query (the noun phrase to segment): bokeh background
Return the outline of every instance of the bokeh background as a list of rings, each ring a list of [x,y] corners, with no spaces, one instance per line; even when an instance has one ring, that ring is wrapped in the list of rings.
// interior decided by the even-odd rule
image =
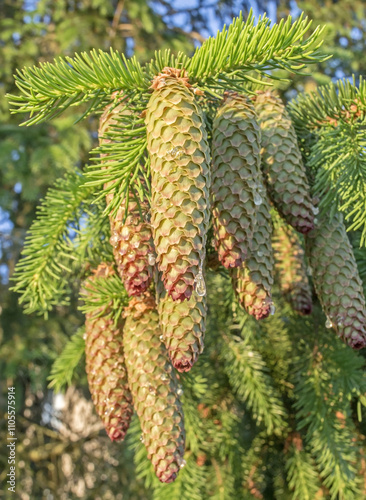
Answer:
[[[245,16],[251,7],[257,17],[264,12],[275,22],[290,14],[296,19],[302,10],[313,20],[315,25],[327,23],[323,51],[334,54],[332,59],[305,72],[303,76],[288,75],[290,83],[281,84],[280,91],[285,99],[291,99],[299,91],[314,89],[317,85],[366,73],[366,4],[363,0],[289,1],[179,0],[175,1],[155,0],[0,0],[0,374],[0,433],[2,450],[0,454],[0,483],[5,486],[7,469],[6,436],[6,387],[16,387],[17,421],[17,499],[95,499],[138,500],[150,498],[150,491],[137,478],[128,441],[122,447],[109,442],[94,411],[88,394],[82,362],[76,383],[62,395],[47,386],[52,365],[68,339],[83,322],[83,316],[77,309],[77,296],[67,309],[61,305],[47,318],[23,315],[17,296],[9,290],[14,265],[18,261],[27,230],[36,213],[38,203],[54,180],[77,163],[81,168],[88,159],[88,152],[97,140],[97,119],[91,118],[73,126],[74,118],[70,111],[51,123],[25,128],[19,126],[19,117],[10,113],[5,93],[16,93],[13,76],[17,68],[96,48],[107,50],[111,47],[137,57],[143,63],[149,60],[156,49],[170,48],[190,53],[242,10]],[[0,498],[15,498],[3,488],[0,492]]]

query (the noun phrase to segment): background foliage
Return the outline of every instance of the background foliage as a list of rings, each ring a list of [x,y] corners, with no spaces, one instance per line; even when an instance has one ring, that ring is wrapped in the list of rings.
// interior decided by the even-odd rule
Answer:
[[[197,367],[207,378],[194,387],[188,377],[184,383],[186,396],[197,402],[201,416],[186,410],[188,420],[199,422],[208,407],[216,407],[207,435],[189,436],[192,458],[174,489],[166,493],[159,487],[153,494],[149,486],[149,473],[142,468],[143,448],[137,451],[137,472],[148,482],[136,481],[131,449],[124,444],[123,453],[104,436],[83,391],[86,385],[81,364],[79,376],[80,391],[72,389],[67,392],[63,410],[57,413],[57,401],[47,387],[47,379],[54,361],[69,341],[71,358],[80,352],[82,333],[73,336],[84,320],[77,308],[77,298],[72,295],[69,306],[59,302],[46,321],[34,315],[24,316],[15,294],[8,291],[10,275],[24,243],[25,233],[35,215],[38,203],[52,183],[76,166],[85,169],[89,150],[96,145],[97,121],[91,117],[73,127],[75,116],[69,112],[48,124],[19,128],[17,115],[10,115],[5,93],[16,93],[13,75],[18,68],[52,60],[57,55],[68,55],[97,48],[119,50],[145,64],[157,48],[190,51],[242,9],[246,13],[252,6],[257,14],[266,10],[280,18],[303,11],[313,19],[314,25],[326,23],[326,41],[321,50],[334,54],[333,58],[307,70],[305,77],[289,73],[290,84],[281,84],[280,89],[286,99],[295,97],[297,91],[310,90],[339,78],[365,74],[366,7],[363,1],[248,2],[212,0],[185,2],[157,0],[105,1],[98,0],[29,2],[2,0],[0,4],[0,299],[1,306],[0,327],[1,417],[4,409],[6,386],[15,385],[17,394],[18,436],[22,443],[18,448],[19,473],[22,477],[22,498],[132,498],[174,498],[174,491],[181,493],[183,481],[187,498],[204,498],[205,490],[215,492],[218,499],[231,498],[239,486],[244,498],[293,498],[287,489],[285,477],[300,499],[327,498],[322,488],[304,493],[310,483],[315,485],[314,459],[320,468],[329,460],[324,455],[324,444],[334,438],[334,457],[340,448],[352,455],[352,447],[347,448],[346,435],[341,443],[331,430],[348,420],[365,433],[364,425],[351,422],[350,405],[335,398],[338,390],[348,394],[353,375],[358,380],[360,367],[322,326],[324,322],[319,310],[314,317],[315,325],[305,323],[300,333],[297,320],[285,305],[280,320],[275,317],[257,328],[255,339],[239,312],[228,310],[227,303],[211,302],[210,312],[221,311],[219,318],[212,315],[208,331],[220,333],[232,322],[235,337],[223,340],[222,350],[233,363],[223,367],[224,380],[216,380],[206,360],[220,352],[213,335],[205,356]],[[337,407],[316,438],[317,457],[310,456],[298,435],[286,432],[286,425],[304,427],[307,415],[315,406],[321,413],[323,397],[334,397]],[[233,379],[232,368],[239,358],[243,364],[242,376],[247,385],[255,381],[256,399],[251,401],[240,389],[236,395],[242,403],[228,422],[227,411],[212,399],[215,387],[240,387],[240,381]],[[339,475],[333,483],[344,489],[352,482],[349,498],[363,487],[353,479],[356,471],[346,468],[351,461],[364,467],[364,457],[351,457],[347,463],[333,464]],[[280,438],[274,434],[270,442],[259,434],[254,446],[250,439],[257,421],[266,436],[276,428],[284,432]],[[286,402],[297,398],[297,423],[284,421]],[[230,484],[234,467],[248,468],[241,474],[249,479],[245,485]],[[242,449],[237,455],[230,450],[230,435],[241,432]],[[289,336],[298,340],[300,363],[293,363]],[[306,404],[295,392],[305,385],[311,397]],[[266,401],[264,388],[274,383],[273,400]],[[365,256],[358,250],[361,273],[366,276]],[[190,476],[205,486],[200,493],[189,481]],[[223,280],[210,284],[227,292],[228,284]],[[284,435],[287,443],[286,464],[281,457]],[[362,235],[356,232],[352,236],[356,249]],[[312,380],[304,376],[309,367],[315,368]],[[256,447],[261,451],[251,458],[247,452]],[[65,286],[76,290],[78,283],[66,282]],[[2,455],[0,479],[6,473]],[[82,426],[76,424],[82,413],[86,416]],[[229,406],[233,403],[221,397],[220,404]],[[270,455],[273,470],[265,469]],[[340,364],[335,364],[333,354],[336,350]],[[268,404],[268,411],[262,415],[263,404]],[[211,390],[207,386],[207,379],[213,380]],[[236,463],[241,456],[247,457],[243,463]],[[273,361],[273,344],[278,357]],[[209,445],[202,448],[203,436]],[[204,467],[208,456],[212,465]]]

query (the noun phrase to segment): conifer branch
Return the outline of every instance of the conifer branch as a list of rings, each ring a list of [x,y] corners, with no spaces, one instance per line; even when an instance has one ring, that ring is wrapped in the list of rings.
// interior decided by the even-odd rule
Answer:
[[[360,128],[360,124],[345,124],[341,122],[338,126],[334,128],[329,126],[322,129],[318,136],[317,140],[311,147],[307,164],[314,172],[313,194],[319,197],[320,201],[319,207],[323,210],[334,214],[338,210],[345,214],[345,220],[348,224],[348,230],[361,230],[360,246],[365,246],[366,242],[366,162],[364,154],[366,143],[366,139]],[[341,152],[338,144],[342,144]]]
[[[311,169],[310,174],[313,180],[313,194],[320,199],[319,207],[323,212],[327,211],[333,214],[338,210],[343,212],[348,226],[348,230],[361,230],[360,245],[366,246],[366,167],[364,151],[366,142],[364,134],[366,114],[366,83],[360,78],[359,86],[347,80],[340,81],[320,88],[317,92],[301,95],[289,104],[289,111],[294,122],[297,134],[303,145],[307,166]]]
[[[293,500],[312,500],[316,498],[316,494],[321,487],[317,471],[316,470],[312,459],[307,452],[302,447],[301,439],[299,438],[294,442],[292,442],[287,451],[288,455],[286,463],[287,480],[289,487],[293,492]]]
[[[40,206],[37,213],[37,218],[31,227],[27,235],[21,259],[17,265],[12,279],[16,283],[13,290],[21,294],[19,302],[24,304],[26,313],[38,312],[46,315],[54,306],[68,303],[65,297],[69,290],[68,278],[72,270],[73,261],[77,260],[74,254],[74,228],[78,227],[82,213],[82,206],[89,201],[93,190],[85,187],[85,180],[80,173],[73,173],[56,182],[55,187],[50,189]]]
[[[79,227],[74,229],[76,234],[74,242],[74,253],[75,259],[74,272],[83,267],[90,265],[91,268],[96,268],[101,261],[113,261],[113,251],[109,241],[110,235],[110,225],[108,217],[102,215],[105,208],[105,200],[98,202],[94,202],[88,206],[84,206],[82,214],[79,223]]]
[[[123,313],[125,307],[128,303],[128,296],[123,286],[122,282],[117,274],[113,274],[107,278],[94,276],[84,282],[84,286],[80,293],[80,297],[84,303],[80,308],[82,312],[91,314],[95,317],[103,316],[106,318],[113,318],[115,324],[117,324]]]
[[[259,17],[256,26],[254,23],[255,19],[251,10],[246,21],[244,21],[241,13],[228,28],[224,28],[215,38],[209,38],[195,53],[186,68],[190,77],[202,87],[206,85],[211,88],[231,88],[233,78],[240,81],[253,82],[258,81],[248,74],[253,71],[266,76],[268,71],[278,68],[286,69],[298,73],[305,65],[323,61],[329,58],[319,51],[322,42],[321,38],[324,28],[316,28],[310,37],[304,41],[304,34],[309,30],[311,23],[307,18],[303,19],[303,14],[293,24],[291,16],[277,24],[270,26],[270,20],[265,16]]]
[[[225,345],[223,353],[224,367],[226,373],[229,378],[230,383],[240,400],[246,403],[253,413],[254,418],[260,423],[263,422],[268,433],[281,433],[286,424],[284,419],[285,411],[280,398],[272,384],[267,368],[259,352],[254,349],[248,342],[238,339],[231,340],[225,339]],[[271,396],[268,395],[268,388],[271,387]]]
[[[79,363],[85,351],[85,342],[83,337],[85,329],[82,327],[72,336],[65,346],[63,350],[53,364],[50,375],[48,378],[49,382],[49,388],[53,388],[55,392],[59,392],[64,389],[66,385],[71,385],[74,375],[75,370]]]
[[[75,106],[92,101],[87,114],[104,106],[104,100],[117,90],[132,91],[146,91],[149,85],[149,81],[144,74],[140,65],[134,56],[129,60],[122,54],[111,49],[109,53],[94,50],[89,53],[76,54],[74,58],[67,57],[57,59],[52,63],[41,63],[39,67],[35,66],[19,70],[15,78],[17,86],[22,93],[18,96],[9,95],[10,102],[14,107],[13,113],[30,113],[30,117],[23,125],[29,125],[52,119],[70,106]]]
[[[354,76],[352,82],[345,79],[321,87],[315,92],[300,94],[293,100],[289,103],[288,108],[295,126],[300,135],[302,130],[306,135],[309,131],[314,132],[326,126],[332,125],[336,127],[340,122],[347,124],[359,122],[363,122],[366,116],[366,83],[361,76],[357,86],[355,78]]]
[[[356,467],[357,461],[357,450],[352,440],[354,429],[350,414],[350,402],[346,395],[349,394],[349,388],[356,379],[360,380],[360,363],[355,352],[348,349],[336,338],[327,338],[327,343],[317,346],[310,352],[306,346],[301,342],[303,353],[297,360],[297,380],[295,392],[297,399],[296,406],[298,422],[298,429],[306,429],[306,440],[314,457],[324,485],[329,489],[331,495],[334,499],[339,495],[346,499],[361,497]]]
[[[69,107],[89,103],[87,110],[81,118],[99,110],[108,103],[108,99],[115,91],[124,91],[131,101],[138,101],[141,94],[146,94],[152,78],[166,66],[186,69],[192,82],[209,92],[228,90],[238,90],[243,82],[261,82],[255,75],[271,77],[269,71],[280,68],[299,73],[304,65],[323,61],[328,58],[320,51],[323,28],[316,28],[309,38],[304,39],[305,33],[309,30],[311,23],[301,15],[293,24],[291,17],[271,26],[268,17],[259,17],[257,24],[251,11],[247,20],[243,20],[242,14],[213,38],[208,39],[196,52],[191,59],[182,52],[175,56],[169,51],[157,52],[154,60],[142,68],[135,58],[128,59],[123,55],[111,49],[109,53],[94,50],[89,54],[83,53],[72,58],[60,58],[51,63],[41,63],[39,67],[23,68],[16,76],[16,83],[21,93],[19,96],[9,95],[10,102],[14,106],[13,113],[30,113],[30,118],[23,123],[29,125],[52,119]]]
[[[96,201],[103,199],[110,193],[114,194],[104,213],[115,215],[124,200],[129,200],[131,190],[133,197],[141,199],[150,197],[149,186],[150,163],[146,151],[146,128],[143,119],[140,115],[141,110],[134,107],[124,114],[122,110],[117,119],[116,123],[102,139],[110,141],[96,148],[91,152],[93,165],[89,166],[86,175],[87,179],[86,186],[100,187]]]

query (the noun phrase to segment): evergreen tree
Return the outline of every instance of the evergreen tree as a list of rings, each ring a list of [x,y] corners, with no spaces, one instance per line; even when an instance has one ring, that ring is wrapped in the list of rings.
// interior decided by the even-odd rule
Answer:
[[[160,50],[151,61],[143,65],[115,50],[95,51],[21,70],[16,79],[20,92],[9,97],[15,112],[27,113],[26,126],[47,122],[72,106],[81,106],[80,117],[102,114],[105,109],[119,109],[91,156],[92,165],[70,171],[48,191],[26,241],[23,256],[14,272],[15,288],[28,313],[37,312],[46,315],[61,304],[67,305],[82,279],[102,262],[114,263],[108,215],[115,218],[122,206],[126,225],[130,208],[141,225],[151,222],[158,260],[152,253],[155,285],[129,300],[117,272],[112,279],[92,278],[82,294],[87,319],[99,325],[106,311],[114,330],[123,315],[125,320],[123,338],[129,383],[137,413],[126,436],[134,451],[137,474],[151,492],[139,498],[226,499],[239,498],[291,499],[336,498],[348,500],[364,497],[364,414],[366,382],[363,372],[363,358],[332,333],[317,300],[312,315],[299,318],[280,285],[273,284],[270,248],[271,228],[270,213],[262,183],[257,187],[257,217],[246,272],[254,290],[265,281],[276,308],[268,319],[246,314],[235,297],[229,270],[216,266],[216,272],[205,268],[205,253],[212,254],[213,232],[205,217],[209,204],[209,155],[222,154],[227,164],[223,182],[235,189],[233,170],[250,155],[241,149],[236,137],[255,143],[258,134],[251,133],[253,117],[247,120],[228,111],[227,126],[219,125],[233,141],[220,152],[212,150],[218,146],[214,119],[226,91],[246,95],[255,102],[272,77],[268,70],[282,69],[296,73],[305,65],[324,62],[326,55],[320,51],[322,29],[317,28],[305,39],[310,24],[303,18],[271,25],[265,16],[255,23],[251,13],[247,19],[239,18],[190,56]],[[321,211],[313,229],[305,233],[307,249],[323,234],[320,222],[328,214],[328,232],[336,221],[343,226],[337,235],[342,254],[328,263],[315,252],[308,251],[311,266],[325,269],[313,276],[316,290],[325,311],[340,303],[346,317],[354,318],[338,336],[350,339],[356,332],[361,340],[352,347],[364,347],[366,336],[363,322],[365,306],[354,256],[343,225],[341,212],[355,233],[352,238],[364,247],[362,140],[366,90],[362,81],[357,86],[348,82],[328,87],[316,94],[301,96],[288,107],[289,115],[272,138],[277,175],[284,157],[297,147],[300,154],[292,155],[286,167],[290,175],[302,152],[306,176],[302,189],[312,200],[311,214]],[[67,384],[85,348],[82,335],[77,331],[54,364],[51,380],[57,389]],[[167,357],[193,348],[188,335],[200,338],[199,358],[189,373],[175,373]],[[278,211],[296,195],[296,182],[288,174],[282,200],[271,199]],[[206,345],[201,353],[205,313],[195,315],[197,298],[207,295],[208,307]],[[93,397],[106,388],[105,381],[93,373]],[[164,316],[162,284],[170,294],[171,311]],[[231,219],[242,219],[233,206],[223,220],[229,229]],[[274,162],[264,154],[268,188]],[[334,250],[333,240],[321,244],[325,256]],[[335,146],[340,137],[345,146],[339,162]],[[190,285],[193,272],[194,291],[186,295],[181,283]],[[365,268],[361,254],[357,255],[361,270]],[[131,239],[121,230],[118,240]],[[150,205],[151,220],[142,208]],[[184,435],[186,452],[182,459]],[[164,212],[158,209],[163,198]]]

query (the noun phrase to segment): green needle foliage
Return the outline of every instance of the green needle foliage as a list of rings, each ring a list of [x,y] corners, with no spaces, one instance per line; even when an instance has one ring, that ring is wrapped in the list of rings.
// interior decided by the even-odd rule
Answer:
[[[142,100],[130,110],[127,105],[123,108],[117,122],[103,138],[112,141],[96,148],[91,152],[93,164],[87,169],[86,176],[88,180],[86,186],[101,187],[98,198],[103,200],[108,193],[113,193],[113,198],[106,209],[106,212],[115,214],[125,198],[128,204],[131,189],[131,195],[142,200],[145,194],[149,193],[150,181],[149,159],[146,155],[146,127],[144,123],[144,119],[140,116],[142,111],[146,108],[147,100]]]
[[[122,283],[117,274],[113,274],[107,280],[103,277],[94,277],[85,281],[83,289],[81,291],[81,297],[84,302],[80,309],[86,314],[89,312],[93,312],[93,316],[98,317],[103,316],[107,318],[113,318],[116,325],[119,319],[122,315],[124,308],[128,303],[128,297]]]
[[[322,43],[322,33],[324,28],[316,28],[309,38],[304,39],[304,35],[310,28],[311,22],[301,16],[293,23],[290,15],[285,22],[282,18],[279,24],[270,25],[271,21],[265,15],[259,18],[256,24],[251,10],[245,22],[241,14],[226,30],[226,26],[215,38],[210,38],[196,52],[187,66],[188,74],[201,85],[206,85],[210,88],[218,86],[227,89],[236,84],[231,80],[248,81],[256,81],[247,72],[254,71],[260,74],[265,74],[268,70],[280,68],[298,72],[307,64],[325,60],[326,58],[319,50]]]
[[[349,230],[361,230],[360,245],[366,246],[366,170],[365,155],[366,83],[360,78],[359,84],[346,80],[322,87],[316,92],[309,94],[301,95],[289,104],[289,110],[294,122],[298,135],[302,139],[307,165],[311,171],[311,175],[313,179],[313,194],[320,199],[320,208],[331,213],[338,209],[344,213]]]
[[[85,181],[81,173],[67,174],[68,175],[55,183],[55,187],[50,189],[46,197],[38,209],[37,218],[27,235],[21,261],[18,264],[14,274],[15,285],[14,290],[21,294],[20,303],[24,304],[26,314],[36,311],[45,314],[54,306],[68,303],[67,295],[71,292],[68,279],[72,272],[73,264],[77,259],[74,253],[75,243],[73,236],[73,228],[78,227],[83,211],[83,204],[91,202],[91,188],[84,188]]]
[[[215,38],[211,38],[200,47],[191,59],[181,52],[175,57],[168,51],[157,53],[155,59],[144,68],[134,58],[128,59],[122,54],[112,50],[108,53],[94,50],[89,54],[84,53],[73,58],[59,58],[53,63],[44,63],[39,66],[20,70],[16,76],[16,83],[21,93],[19,96],[9,95],[15,113],[28,113],[32,116],[24,124],[29,125],[54,118],[70,106],[75,106],[91,101],[87,111],[83,116],[100,109],[111,94],[116,91],[125,91],[126,93],[147,92],[152,77],[160,72],[165,66],[185,68],[193,82],[204,89],[214,91],[218,88],[229,90],[238,88],[238,82],[256,80],[247,73],[254,71],[263,76],[269,70],[277,68],[286,68],[298,73],[305,64],[323,61],[328,58],[318,50],[322,42],[322,29],[317,28],[308,39],[303,38],[310,27],[311,22],[301,18],[293,23],[291,17],[285,22],[269,26],[270,20],[264,16],[254,26],[254,17],[251,11],[245,22],[241,15],[235,19],[228,29],[224,28]]]
[[[280,396],[277,391],[273,386],[271,378],[268,372],[268,368],[259,352],[254,349],[247,340],[234,339],[230,340],[226,338],[226,344],[222,354],[225,364],[225,371],[227,374],[231,385],[236,392],[237,397],[242,401],[246,403],[253,413],[256,420],[261,425],[262,420],[268,433],[281,433],[285,425],[284,419],[285,411]]]
[[[71,382],[76,379],[75,371],[80,362],[80,361],[84,354],[85,350],[85,342],[83,337],[85,332],[84,327],[81,327],[69,340],[66,344],[63,350],[59,356],[55,361],[52,367],[50,375],[48,378],[50,380],[49,387],[54,389],[55,392],[59,392],[69,385],[71,385]]]
[[[39,67],[26,68],[18,72],[15,82],[23,95],[17,96],[11,96],[13,105],[19,107],[18,112],[36,114],[36,118],[31,118],[24,124],[29,125],[51,119],[63,112],[67,108],[92,100],[91,111],[101,106],[105,97],[117,90],[147,90],[148,82],[144,76],[140,65],[134,57],[129,60],[122,54],[111,49],[109,53],[94,50],[89,54],[83,53],[72,58],[68,57],[56,59],[54,63],[41,63]]]
[[[286,463],[287,478],[289,487],[293,492],[293,500],[311,500],[315,498],[317,493],[320,489],[320,483],[316,469],[312,459],[309,455],[303,448],[301,437],[295,436],[287,451],[288,455]]]

